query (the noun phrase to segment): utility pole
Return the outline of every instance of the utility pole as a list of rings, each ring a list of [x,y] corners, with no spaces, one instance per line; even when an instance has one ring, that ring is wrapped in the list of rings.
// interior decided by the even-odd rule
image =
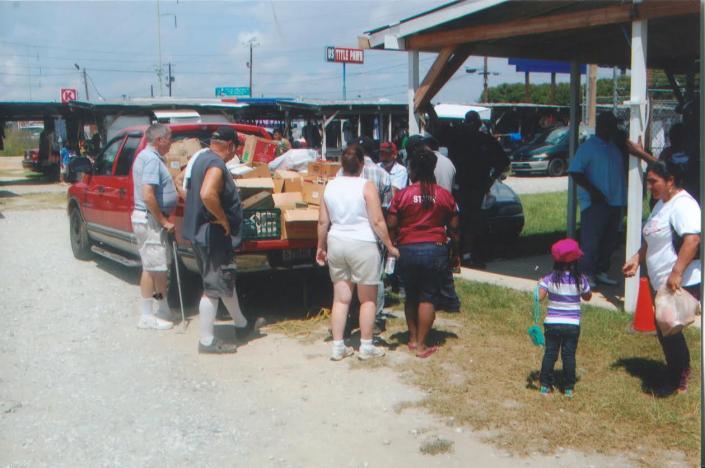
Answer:
[[[616,115],[618,104],[618,86],[617,71],[617,67],[613,67],[612,72],[612,98],[613,112]]]
[[[244,44],[249,46],[249,62],[246,64],[249,69],[249,97],[252,98],[253,96],[253,67],[254,69],[253,60],[253,48],[260,44],[256,41],[256,37],[252,37]]]
[[[484,55],[483,66],[483,102],[485,103],[489,102],[489,98],[488,77],[489,74],[488,69],[488,57]]]
[[[161,29],[160,25],[161,23],[160,4],[159,0],[156,1],[157,15],[157,19],[158,59],[157,73],[159,84],[159,93],[161,97],[163,94],[163,82],[162,78],[163,72],[162,62],[161,39]]]
[[[172,95],[172,89],[173,83],[175,79],[172,74],[172,65],[169,61],[168,66],[168,74],[167,85],[169,92],[169,97],[173,96]]]
[[[596,123],[596,113],[597,81],[597,65],[591,63],[588,67],[588,79],[587,84],[588,88],[587,109],[587,123],[590,128],[594,128]]]
[[[83,76],[84,86],[86,98],[87,101],[90,101],[88,87],[87,80],[87,76],[85,66],[83,69]]]
[[[154,85],[152,84],[150,84],[150,94],[151,98],[154,98]]]

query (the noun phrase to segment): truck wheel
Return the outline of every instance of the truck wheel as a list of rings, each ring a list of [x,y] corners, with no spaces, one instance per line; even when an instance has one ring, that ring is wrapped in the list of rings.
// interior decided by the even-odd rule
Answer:
[[[70,225],[70,238],[71,246],[74,257],[80,260],[88,260],[92,258],[91,243],[88,234],[86,225],[78,209],[75,208],[71,210],[69,219]]]
[[[566,171],[566,163],[564,159],[557,158],[550,161],[548,167],[548,175],[552,177],[556,177],[564,175]]]

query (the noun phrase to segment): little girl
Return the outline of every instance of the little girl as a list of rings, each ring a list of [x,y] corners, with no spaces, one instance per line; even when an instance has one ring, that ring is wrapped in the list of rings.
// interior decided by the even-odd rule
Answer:
[[[580,332],[581,298],[589,302],[592,295],[587,277],[578,271],[578,260],[584,255],[578,244],[574,239],[564,239],[555,243],[550,249],[555,262],[552,272],[539,280],[539,297],[542,301],[548,295],[548,308],[544,323],[545,337],[545,350],[540,375],[540,395],[549,396],[554,384],[553,370],[560,350],[563,366],[565,397],[572,397],[576,378],[575,373],[576,365],[575,356]]]

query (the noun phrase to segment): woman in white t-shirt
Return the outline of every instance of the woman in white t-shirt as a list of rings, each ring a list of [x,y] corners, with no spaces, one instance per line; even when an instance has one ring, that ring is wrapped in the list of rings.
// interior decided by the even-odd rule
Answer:
[[[645,260],[652,289],[657,290],[665,284],[672,292],[682,287],[700,301],[701,261],[698,257],[701,229],[701,212],[698,203],[683,187],[685,167],[671,161],[658,161],[650,165],[647,171],[647,185],[655,200],[658,200],[644,226],[642,246],[626,263],[623,268],[625,276],[630,277],[635,275],[641,261]],[[660,391],[665,394],[686,392],[690,371],[690,357],[688,347],[682,332],[667,337],[663,336],[657,326],[657,334],[666,359],[669,380]]]

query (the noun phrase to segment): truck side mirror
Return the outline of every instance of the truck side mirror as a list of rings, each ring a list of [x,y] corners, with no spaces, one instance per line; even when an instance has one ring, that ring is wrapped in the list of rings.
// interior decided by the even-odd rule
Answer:
[[[68,169],[67,182],[74,183],[82,178],[84,174],[92,174],[93,170],[93,165],[90,159],[86,157],[78,157],[72,159],[69,163]]]

